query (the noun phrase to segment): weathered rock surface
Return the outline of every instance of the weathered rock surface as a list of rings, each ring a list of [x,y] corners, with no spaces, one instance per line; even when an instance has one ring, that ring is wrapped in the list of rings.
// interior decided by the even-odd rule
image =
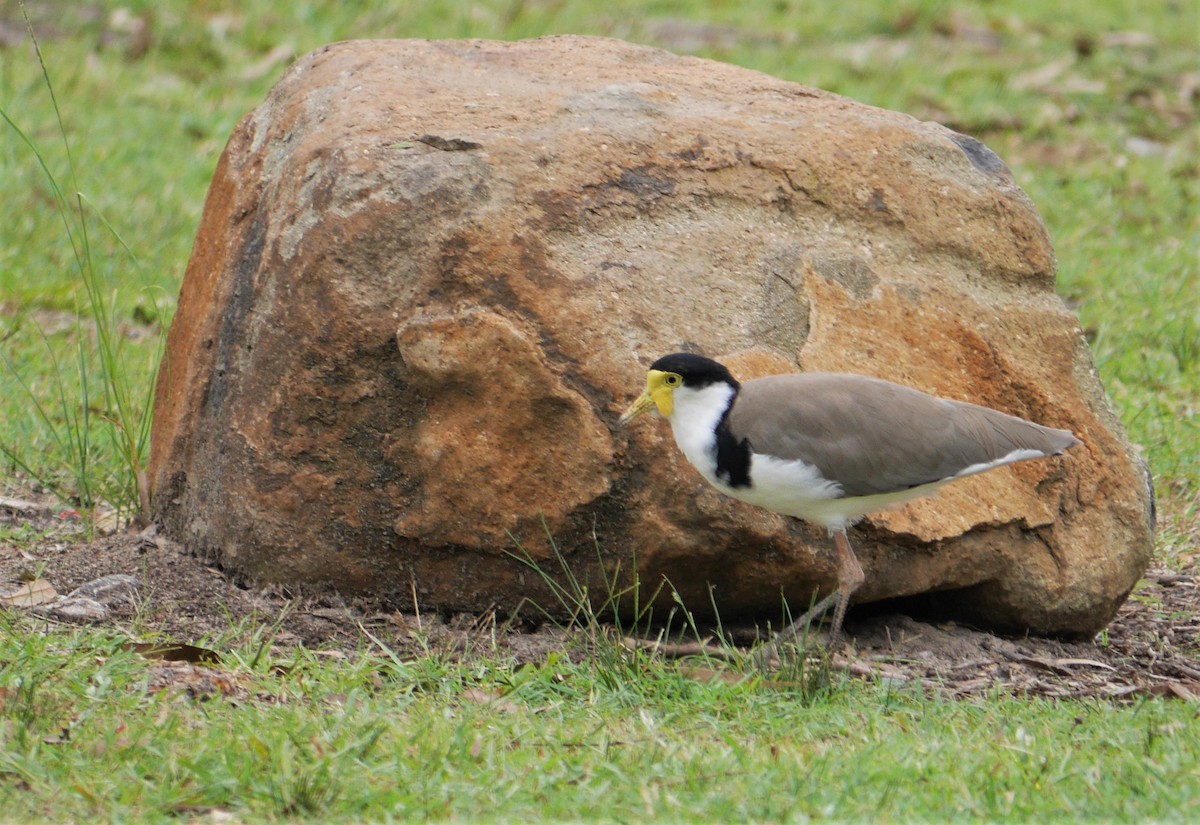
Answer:
[[[777,617],[781,593],[795,607],[834,581],[833,553],[822,531],[720,497],[679,456],[665,423],[617,430],[615,417],[640,389],[648,362],[685,347],[725,360],[739,377],[800,369],[855,370],[1076,431],[1084,443],[1064,458],[1021,464],[952,484],[933,499],[870,518],[851,531],[867,574],[859,602],[935,592],[942,613],[1000,628],[1079,634],[1103,627],[1143,571],[1151,553],[1150,498],[1144,470],[1106,403],[1076,320],[1054,293],[1052,249],[1036,212],[999,159],[978,142],[938,126],[741,69],[608,40],[563,37],[516,43],[381,41],[340,43],[302,58],[233,133],[214,178],[159,377],[150,472],[156,512],[167,534],[249,578],[388,595],[442,609],[512,609],[526,597],[556,607],[537,576],[509,554],[516,539],[552,573],[547,531],[579,575],[596,581],[596,552],[652,589],[665,577],[697,614],[715,601],[723,613]]]

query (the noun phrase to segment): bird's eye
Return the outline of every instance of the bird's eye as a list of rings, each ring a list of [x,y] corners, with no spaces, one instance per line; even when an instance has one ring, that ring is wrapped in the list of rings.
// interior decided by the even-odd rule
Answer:
[[[666,377],[665,381],[668,386],[676,386],[680,384],[681,380],[680,376],[672,374]]]

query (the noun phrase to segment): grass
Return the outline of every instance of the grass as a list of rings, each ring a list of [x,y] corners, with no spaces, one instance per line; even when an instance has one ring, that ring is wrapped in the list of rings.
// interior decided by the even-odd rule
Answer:
[[[168,668],[99,633],[42,633],[33,623],[6,620],[0,627],[0,805],[9,819],[157,821],[222,811],[246,821],[365,819],[750,821],[975,819],[1025,821],[1120,819],[1186,819],[1200,810],[1200,754],[1194,705],[1149,701],[1126,706],[1002,698],[981,702],[953,702],[920,692],[851,682],[806,703],[762,680],[696,682],[673,665],[649,657],[637,679],[603,680],[592,667],[557,656],[523,668],[488,657],[464,663],[429,655],[406,662],[373,649],[339,662],[302,649],[248,666],[258,647],[232,650],[206,684],[194,675],[157,689],[156,672]]]
[[[29,2],[57,99],[56,110],[29,42],[0,47],[0,107],[13,123],[0,131],[0,348],[12,369],[0,370],[0,442],[20,450],[0,466],[0,488],[27,486],[34,475],[86,504],[128,488],[145,443],[122,447],[112,428],[119,402],[103,390],[106,370],[139,399],[147,391],[217,157],[236,121],[261,100],[291,57],[333,40],[355,37],[518,37],[567,32],[615,36],[722,59],[943,123],[982,139],[1005,159],[1043,214],[1059,257],[1059,291],[1077,306],[1103,381],[1125,426],[1150,459],[1166,520],[1158,552],[1168,564],[1200,553],[1200,261],[1200,129],[1195,4],[1080,0],[821,4],[774,0],[611,0],[603,5],[562,0],[413,0],[407,4],[151,0],[69,3]],[[221,665],[197,673],[134,651],[105,631],[64,628],[0,613],[0,819],[21,821],[103,819],[154,821],[226,812],[243,821],[368,819],[937,820],[1192,820],[1200,810],[1196,706],[1181,702],[1053,702],[1015,697],[956,703],[910,688],[836,679],[830,690],[800,692],[734,662],[731,679],[699,680],[645,650],[517,666],[492,651],[460,661],[433,648],[411,662],[369,639],[348,659],[298,649],[279,658],[263,629],[235,629],[212,644],[224,653]],[[22,26],[18,2],[0,0],[0,44]],[[56,433],[90,444],[84,470]],[[0,541],[19,548],[37,537],[6,529]]]
[[[61,236],[70,250],[72,282],[88,311],[88,325],[77,318],[73,326],[74,370],[68,370],[57,346],[36,319],[31,325],[37,331],[42,359],[50,368],[50,401],[29,382],[21,365],[6,351],[0,351],[8,376],[22,391],[14,396],[26,401],[37,434],[46,438],[49,449],[44,451],[59,467],[47,470],[23,444],[36,440],[27,429],[19,439],[0,440],[0,456],[60,496],[63,501],[76,504],[93,516],[101,503],[108,503],[119,511],[148,515],[149,497],[142,468],[149,438],[152,397],[151,380],[136,381],[123,356],[124,337],[114,324],[117,296],[123,291],[97,270],[92,252],[92,224],[98,220],[124,251],[136,272],[137,261],[116,230],[103,216],[93,214],[79,185],[71,145],[45,61],[27,13],[23,17],[54,116],[65,162],[65,189],[39,146],[3,108],[0,117],[35,163],[61,223]],[[8,337],[16,337],[29,316],[20,311]],[[161,354],[162,335],[158,335],[159,347],[151,356],[152,365]],[[107,450],[97,444],[99,434],[107,437]],[[20,337],[13,348],[23,358],[29,353],[19,350]]]

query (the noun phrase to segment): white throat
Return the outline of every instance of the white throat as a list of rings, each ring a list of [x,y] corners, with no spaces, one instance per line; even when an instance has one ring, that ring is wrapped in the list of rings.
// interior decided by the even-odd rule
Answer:
[[[735,388],[723,381],[700,388],[681,387],[673,391],[673,410],[669,419],[677,445],[691,464],[711,483],[718,484],[716,477],[716,428],[736,393]]]

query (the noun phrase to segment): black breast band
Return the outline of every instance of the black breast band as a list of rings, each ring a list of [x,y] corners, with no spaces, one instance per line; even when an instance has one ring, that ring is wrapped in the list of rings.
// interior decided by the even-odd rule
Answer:
[[[752,486],[749,475],[751,456],[751,445],[748,439],[742,439],[739,443],[729,429],[728,418],[728,408],[716,427],[716,477],[731,488],[748,488]]]

